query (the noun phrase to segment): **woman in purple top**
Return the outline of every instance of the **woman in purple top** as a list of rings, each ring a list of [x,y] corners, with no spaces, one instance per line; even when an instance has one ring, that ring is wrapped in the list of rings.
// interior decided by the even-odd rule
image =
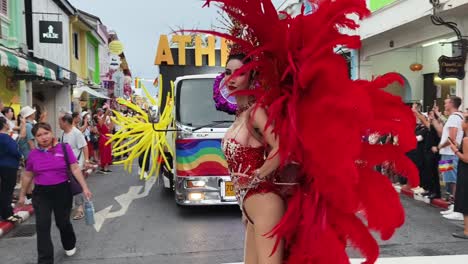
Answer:
[[[60,232],[62,245],[65,251],[66,255],[71,256],[75,254],[76,250],[76,237],[70,219],[73,198],[70,187],[65,158],[61,145],[56,143],[53,136],[51,126],[46,123],[39,123],[33,126],[32,132],[37,143],[38,147],[30,152],[22,178],[22,186],[18,204],[24,204],[26,191],[34,179],[33,204],[36,216],[37,243],[38,255],[38,264],[52,264],[54,261],[54,251],[50,231],[52,211],[54,214],[56,224]],[[67,144],[66,149],[73,174],[82,187],[83,193],[87,199],[91,199],[92,195],[85,181],[71,147]]]

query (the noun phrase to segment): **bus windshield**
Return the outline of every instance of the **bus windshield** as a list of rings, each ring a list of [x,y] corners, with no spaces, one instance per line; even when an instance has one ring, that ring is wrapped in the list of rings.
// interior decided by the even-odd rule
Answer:
[[[213,88],[214,78],[205,78],[203,79],[188,79],[180,81],[177,86],[176,96],[177,94],[176,103],[176,115],[177,121],[184,125],[194,127],[205,126],[208,124],[222,120],[234,120],[234,116],[221,111],[216,110],[213,98]],[[230,126],[232,122],[224,122],[217,125],[215,127],[226,128]]]

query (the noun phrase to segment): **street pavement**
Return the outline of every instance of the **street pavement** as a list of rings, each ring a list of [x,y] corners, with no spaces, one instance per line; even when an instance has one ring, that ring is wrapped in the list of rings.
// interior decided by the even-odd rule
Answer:
[[[194,263],[206,264],[211,263],[237,263],[242,261],[243,247],[243,229],[240,212],[237,206],[193,208],[183,208],[176,206],[172,193],[166,190],[157,182],[143,182],[138,180],[135,166],[133,175],[124,172],[122,166],[112,166],[113,173],[107,175],[99,174],[93,175],[87,180],[95,196],[93,201],[95,206],[97,225],[88,227],[83,220],[73,221],[78,239],[78,253],[72,257],[64,257],[56,227],[52,227],[56,254],[56,263],[73,264],[93,264],[162,263],[167,264]],[[398,263],[437,263],[439,262],[412,261],[424,256],[468,255],[468,242],[453,238],[450,233],[462,230],[462,223],[449,221],[440,217],[439,210],[421,202],[402,197],[402,201],[407,211],[407,219],[405,224],[390,241],[381,242],[381,254],[382,258],[410,257]],[[0,240],[0,264],[23,264],[36,263],[36,235],[25,237],[15,237],[15,229]],[[349,250],[352,259],[361,257],[355,251]],[[33,217],[22,225],[34,224],[35,218]],[[454,258],[463,259],[463,263],[468,263],[468,256]],[[444,264],[449,257],[439,257]]]

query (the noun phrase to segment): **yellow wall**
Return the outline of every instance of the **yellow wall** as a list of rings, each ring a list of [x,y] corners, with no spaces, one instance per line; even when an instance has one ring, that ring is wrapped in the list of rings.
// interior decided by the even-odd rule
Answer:
[[[8,78],[13,76],[12,71],[5,67],[0,67],[0,97],[3,101],[5,106],[9,106],[13,108],[15,112],[15,116],[19,114],[20,107],[20,103],[19,82],[17,81],[13,83],[8,83]]]
[[[70,31],[70,46],[71,70],[77,74],[78,78],[85,79],[88,77],[87,66],[87,51],[86,30],[82,29],[73,22],[75,20],[71,20]],[[73,44],[73,33],[78,31],[79,35],[79,59],[76,59],[74,55]]]

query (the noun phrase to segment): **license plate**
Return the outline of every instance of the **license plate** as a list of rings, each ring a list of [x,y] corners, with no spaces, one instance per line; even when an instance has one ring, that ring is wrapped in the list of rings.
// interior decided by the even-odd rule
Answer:
[[[229,182],[223,182],[223,184],[221,184],[225,186],[220,186],[223,188],[222,191],[224,197],[234,197],[235,195],[234,184],[232,182],[228,181]]]

